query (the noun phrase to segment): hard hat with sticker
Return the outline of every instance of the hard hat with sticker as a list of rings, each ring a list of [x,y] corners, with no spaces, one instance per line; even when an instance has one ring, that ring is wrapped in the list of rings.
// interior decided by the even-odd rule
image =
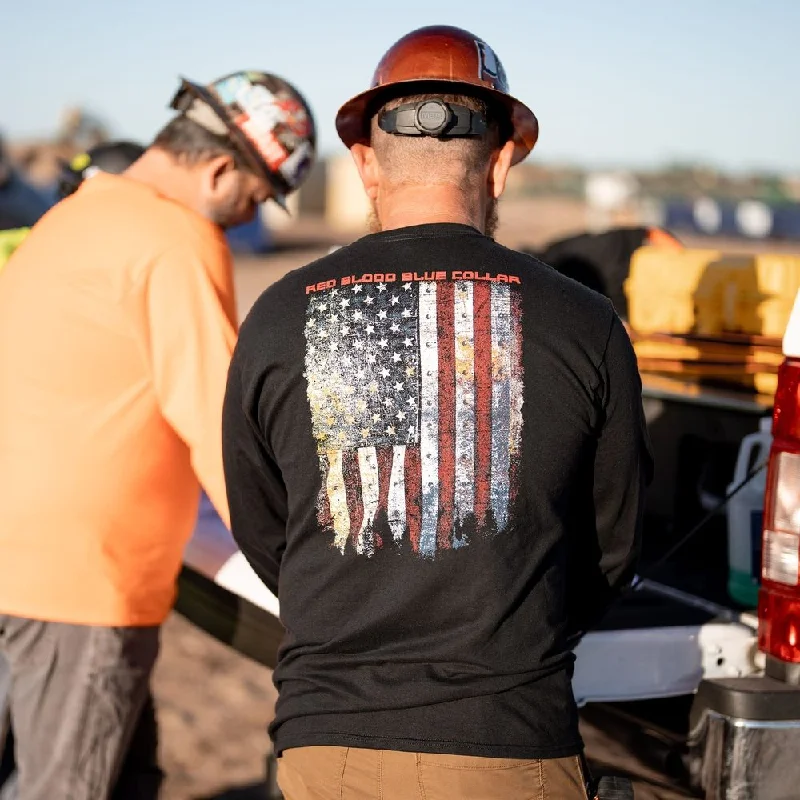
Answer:
[[[316,125],[310,106],[294,86],[276,75],[255,71],[242,71],[226,75],[204,87],[184,79],[170,106],[215,134],[228,136],[254,171],[264,177],[273,189],[273,200],[286,209],[285,198],[302,184],[316,159]]]

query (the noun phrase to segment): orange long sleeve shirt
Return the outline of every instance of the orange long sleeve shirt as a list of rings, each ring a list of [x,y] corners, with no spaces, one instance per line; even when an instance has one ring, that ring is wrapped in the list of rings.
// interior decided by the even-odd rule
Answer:
[[[160,624],[171,609],[184,548],[194,528],[201,483],[227,525],[228,515],[221,455],[221,411],[227,372],[237,333],[231,257],[222,230],[191,210],[126,177],[97,174],[40,220],[0,274],[0,613],[61,622],[115,626]]]

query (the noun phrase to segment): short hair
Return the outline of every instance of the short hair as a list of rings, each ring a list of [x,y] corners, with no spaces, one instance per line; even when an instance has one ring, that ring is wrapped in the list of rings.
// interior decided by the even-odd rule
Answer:
[[[371,118],[370,140],[379,164],[391,183],[427,185],[471,183],[486,169],[493,153],[507,137],[505,130],[504,113],[478,95],[440,93],[432,91],[421,94],[392,97],[375,110]],[[387,133],[378,127],[379,112],[392,109],[402,104],[423,101],[437,97],[447,103],[459,104],[483,114],[487,122],[485,134],[465,137],[406,136]]]
[[[160,149],[170,154],[177,160],[189,165],[192,165],[224,155],[232,158],[237,168],[252,171],[251,167],[230,138],[212,133],[183,114],[178,114],[155,137],[151,147]]]

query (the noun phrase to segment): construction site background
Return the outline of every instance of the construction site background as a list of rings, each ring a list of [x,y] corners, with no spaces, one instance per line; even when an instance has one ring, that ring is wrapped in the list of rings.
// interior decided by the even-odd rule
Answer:
[[[721,221],[722,211],[714,211],[714,204],[762,204],[772,212],[796,209],[797,221],[790,224],[792,238],[800,239],[800,176],[765,173],[728,174],[703,164],[677,163],[647,170],[593,169],[574,164],[541,163],[534,156],[511,171],[503,205],[536,208],[552,222],[562,216],[562,224],[544,224],[547,236],[626,225],[644,224],[663,225],[686,216],[688,228],[694,227],[698,233],[726,233],[722,230],[702,229]],[[308,217],[323,223],[336,233],[355,236],[365,230],[367,204],[350,157],[342,148],[340,152],[321,156],[306,184],[290,200],[291,217],[265,205],[262,220],[267,229],[274,230],[300,224]],[[101,118],[77,106],[64,109],[54,134],[38,139],[8,140],[4,143],[10,163],[33,185],[46,190],[53,185],[61,164],[76,154],[109,139],[113,134]],[[750,238],[772,238],[762,224]],[[676,203],[682,203],[689,211],[675,214]],[[525,244],[537,244],[535,231]],[[740,233],[732,222],[730,233]]]

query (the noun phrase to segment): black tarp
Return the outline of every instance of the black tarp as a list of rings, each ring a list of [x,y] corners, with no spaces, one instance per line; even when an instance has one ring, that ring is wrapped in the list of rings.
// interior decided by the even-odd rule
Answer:
[[[630,262],[635,250],[647,243],[652,230],[648,227],[617,227],[601,233],[586,233],[566,237],[550,243],[539,251],[529,250],[525,251],[564,274],[610,298],[621,318],[627,320],[627,302],[623,287],[630,270]]]

